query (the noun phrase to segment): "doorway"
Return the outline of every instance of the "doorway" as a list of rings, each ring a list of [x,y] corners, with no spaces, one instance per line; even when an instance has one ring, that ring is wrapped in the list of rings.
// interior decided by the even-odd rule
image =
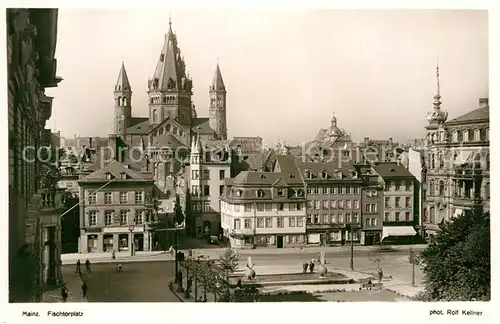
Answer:
[[[277,237],[277,248],[283,248],[283,236],[279,235]]]

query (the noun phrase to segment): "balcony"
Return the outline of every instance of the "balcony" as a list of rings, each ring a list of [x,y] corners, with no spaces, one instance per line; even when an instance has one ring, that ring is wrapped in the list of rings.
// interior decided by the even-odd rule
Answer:
[[[473,179],[473,178],[482,176],[482,170],[480,169],[456,169],[458,170],[454,170],[452,177],[456,179]]]

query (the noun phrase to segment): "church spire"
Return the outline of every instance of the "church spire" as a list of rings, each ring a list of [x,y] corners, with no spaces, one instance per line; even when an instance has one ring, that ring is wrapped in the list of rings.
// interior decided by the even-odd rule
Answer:
[[[224,91],[226,90],[225,87],[220,69],[218,62],[217,63],[216,68],[214,74],[212,83],[211,90],[219,91]]]
[[[440,78],[439,69],[439,65],[437,65],[436,68],[436,73],[437,87],[437,91],[435,96],[434,97],[434,105],[435,109],[440,109],[440,106],[442,102],[439,100],[441,99],[440,92]]]
[[[441,109],[441,104],[442,104],[440,92],[440,80],[439,65],[437,65],[436,68],[436,82],[437,88],[436,93],[433,97],[434,101],[433,102],[433,110],[429,112],[428,111],[427,118],[428,120],[431,125],[440,124],[446,122],[448,114],[447,112]]]
[[[120,70],[116,85],[115,86],[115,91],[130,91],[131,93],[131,88],[127,74],[123,60],[122,62],[121,68]]]

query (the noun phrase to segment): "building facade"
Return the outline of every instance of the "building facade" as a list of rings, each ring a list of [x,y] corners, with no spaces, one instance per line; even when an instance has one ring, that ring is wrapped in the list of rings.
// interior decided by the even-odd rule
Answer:
[[[418,217],[419,204],[418,195],[418,187],[416,179],[408,170],[398,163],[390,162],[377,162],[372,166],[379,178],[380,183],[383,183],[383,190],[380,192],[383,196],[383,218],[381,238],[381,242],[404,242],[406,243],[415,242],[417,232],[419,228]]]
[[[45,94],[45,88],[55,87],[62,79],[56,76],[57,61],[55,55],[57,36],[57,9],[6,9],[7,43],[8,100],[9,160],[9,301],[14,302],[26,302],[41,301],[42,292],[45,288],[58,283],[61,279],[60,266],[60,236],[58,216],[61,211],[61,194],[55,187],[57,173],[48,157],[49,152],[41,148],[51,146],[51,131],[45,128],[46,122],[51,116],[53,98]],[[41,153],[46,163],[37,158],[37,152]]]
[[[149,226],[155,219],[155,214],[151,203],[154,183],[151,174],[142,174],[131,169],[117,161],[112,161],[107,165],[87,175],[81,173],[79,182],[80,191],[80,225],[79,252],[83,253],[121,251],[151,251],[153,247],[152,231]]]
[[[280,172],[269,172],[243,171],[234,178],[225,180],[224,193],[221,198],[221,225],[225,236],[233,247],[238,248],[271,247],[281,248],[299,246],[306,243],[305,232],[306,234],[305,189],[299,175]]]

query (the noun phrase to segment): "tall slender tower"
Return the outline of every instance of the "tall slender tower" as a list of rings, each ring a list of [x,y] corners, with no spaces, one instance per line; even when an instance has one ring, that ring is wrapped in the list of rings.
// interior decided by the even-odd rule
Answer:
[[[115,125],[114,130],[115,134],[121,135],[125,135],[126,131],[131,119],[131,103],[132,91],[123,61],[122,63],[118,78],[114,91],[115,107]]]
[[[150,124],[156,125],[169,117],[176,120],[183,125],[190,125],[192,116],[191,110],[192,104],[191,100],[192,92],[192,82],[186,74],[186,67],[177,43],[177,39],[172,29],[171,21],[169,21],[169,28],[168,32],[165,36],[164,44],[153,76],[148,82],[148,88],[150,119]]]
[[[223,140],[227,139],[226,109],[226,91],[222,76],[220,70],[218,62],[214,74],[212,85],[210,87],[209,95],[210,95],[209,118],[209,124],[212,129],[215,130],[217,139]]]

